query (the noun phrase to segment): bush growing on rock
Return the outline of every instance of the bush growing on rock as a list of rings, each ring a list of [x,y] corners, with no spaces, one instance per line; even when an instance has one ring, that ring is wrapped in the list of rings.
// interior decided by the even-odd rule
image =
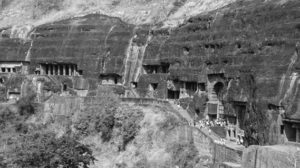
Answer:
[[[158,123],[158,125],[161,131],[162,130],[171,130],[180,125],[180,121],[173,115],[168,113],[165,114],[165,118],[164,122]]]
[[[55,134],[51,133],[43,132],[45,133],[38,132],[25,135],[21,135],[14,143],[16,144],[11,151],[10,155],[11,157],[11,163],[19,167],[25,168],[40,167],[68,167],[77,168],[81,167],[88,168],[91,162],[95,160],[89,147],[78,142],[73,138],[69,136],[64,136],[59,138],[55,138]]]
[[[46,81],[45,83],[44,81],[44,85],[43,89],[47,91],[51,91],[55,93],[57,93],[61,91],[61,87],[58,85],[57,85],[54,83],[50,81]]]
[[[37,104],[33,102],[35,95],[31,95],[22,98],[13,105],[8,106],[4,107],[0,110],[0,130],[2,131],[5,129],[14,129],[14,131],[19,132],[26,132],[28,128],[27,124],[25,124],[25,120],[29,118],[31,116],[36,113],[37,109]]]
[[[84,135],[88,135],[102,132],[101,136],[103,141],[109,141],[111,138],[113,130],[115,117],[114,117],[118,107],[119,103],[119,101],[117,97],[113,93],[110,89],[101,88],[95,92],[95,96],[90,99],[86,100],[87,107],[85,108],[84,112],[80,114],[74,126],[79,132],[80,134]],[[97,105],[92,106],[94,105],[89,106],[89,101],[97,101]]]
[[[198,152],[193,144],[189,143],[176,143],[171,145],[170,145],[168,149],[166,150],[170,153],[171,153],[172,158],[172,162],[173,164],[178,166],[181,168],[188,168],[195,167],[195,165],[197,165],[199,161]]]
[[[24,97],[23,97],[19,100],[18,100],[16,104],[19,108],[19,114],[20,116],[24,116],[26,118],[35,113],[36,111],[37,105],[34,101],[35,96],[36,96],[35,94],[31,94],[31,95]]]
[[[123,151],[124,149],[125,151],[126,146],[129,142],[133,140],[138,133],[140,129],[141,128],[139,124],[144,117],[144,114],[140,111],[136,109],[126,108],[122,108],[122,110],[120,110],[116,113],[115,118],[115,127],[117,128],[120,133],[122,139],[122,143],[120,145],[119,149]],[[124,110],[127,109],[129,110]]]

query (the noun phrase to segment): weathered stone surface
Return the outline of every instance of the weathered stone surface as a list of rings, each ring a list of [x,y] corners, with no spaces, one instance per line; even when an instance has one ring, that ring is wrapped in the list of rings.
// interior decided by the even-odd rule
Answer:
[[[299,119],[299,73],[300,62],[298,58],[300,34],[299,23],[299,1],[289,1],[283,5],[275,3],[263,2],[254,0],[245,2],[240,1],[214,12],[196,16],[189,19],[178,27],[171,29],[158,29],[148,25],[137,27],[126,23],[117,18],[96,14],[73,18],[39,26],[31,30],[29,27],[21,31],[22,37],[27,35],[32,40],[12,38],[15,31],[9,28],[1,30],[0,49],[0,61],[31,61],[29,73],[33,73],[40,63],[70,63],[78,65],[78,69],[83,71],[84,78],[89,78],[89,89],[95,89],[100,74],[116,74],[123,77],[122,84],[129,86],[131,82],[137,82],[137,92],[143,97],[167,98],[167,80],[188,82],[209,83],[213,84],[220,80],[225,86],[222,98],[225,114],[236,116],[232,102],[246,102],[246,114],[242,124],[248,127],[246,133],[248,138],[252,138],[253,131],[258,133],[255,144],[273,144],[280,141],[277,135],[266,137],[271,134],[278,134],[280,129],[277,120],[279,114],[278,109],[268,109],[268,105],[281,106],[285,109],[287,118]],[[195,99],[206,99],[206,95],[199,92],[192,92],[190,101],[194,104],[190,106],[201,110],[199,116],[204,116],[207,112],[203,106],[203,101],[195,101]],[[152,74],[147,74],[142,65],[156,66],[169,65],[168,71]],[[210,82],[212,76],[221,74],[220,79]],[[273,110],[272,117],[265,117]],[[273,129],[268,129],[273,124]],[[148,92],[151,85],[152,90]]]
[[[40,26],[34,30],[33,37],[33,46],[31,49],[31,61],[36,64],[41,63],[53,62],[70,63],[78,64],[78,69],[83,70],[83,75],[87,77],[98,78],[100,73],[113,73],[122,75],[124,68],[123,63],[125,56],[126,50],[128,46],[130,37],[132,36],[133,26],[126,24],[119,19],[101,15],[88,15],[83,17],[57,22]]]
[[[294,144],[287,144],[285,145],[265,146],[261,147],[257,146],[252,146],[246,149],[243,154],[243,158],[242,167],[247,168],[271,168],[269,167],[276,168],[298,168],[300,164],[300,147]]]
[[[247,102],[247,110],[246,119],[244,124],[250,126],[248,123],[255,122],[251,125],[259,125],[263,123],[269,125],[272,120],[266,122],[267,118],[263,115],[267,113],[269,103],[278,106],[283,106],[288,117],[297,118],[298,115],[293,115],[298,111],[299,93],[297,89],[299,85],[297,72],[299,61],[298,57],[299,53],[297,42],[300,40],[299,21],[299,2],[293,1],[289,2],[284,5],[274,4],[255,1],[242,2],[234,3],[220,11],[220,14],[214,12],[189,19],[186,23],[173,30],[153,30],[154,35],[146,50],[144,61],[146,63],[158,65],[162,62],[166,63],[170,63],[170,79],[174,79],[191,81],[195,81],[198,76],[206,76],[210,74],[224,73],[226,80],[226,86],[223,99],[224,99],[225,113],[235,115],[230,103],[234,101],[241,102]],[[258,131],[259,143],[274,143],[276,139],[263,138],[262,134],[269,134],[269,130],[260,126],[251,126],[254,130]]]

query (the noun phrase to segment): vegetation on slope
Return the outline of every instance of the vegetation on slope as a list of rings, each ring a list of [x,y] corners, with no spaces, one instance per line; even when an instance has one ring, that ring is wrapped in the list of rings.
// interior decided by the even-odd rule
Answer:
[[[62,116],[60,111],[54,110],[49,113],[43,110],[43,106],[34,102],[33,97],[28,96],[15,104],[2,106],[0,114],[1,121],[0,154],[0,167],[22,167],[26,168],[37,167],[78,167],[82,165],[85,167],[96,168],[101,167],[144,168],[160,167],[164,168],[178,166],[187,167],[196,167],[199,163],[198,153],[195,149],[193,142],[177,138],[178,134],[182,134],[179,129],[183,124],[181,119],[166,106],[134,106],[126,104],[121,104],[116,96],[111,90],[101,88],[90,95],[96,95],[93,97],[87,97],[84,102],[85,106],[82,110],[75,111],[67,116]]]
[[[31,124],[27,122],[32,116],[37,115],[39,107],[36,103],[33,102],[34,98],[34,94],[21,99],[15,104],[1,107],[0,114],[0,131],[1,135],[0,140],[0,166],[4,168],[9,167],[21,167],[25,168],[40,167],[74,167],[74,168],[82,166],[87,168],[89,164],[95,160],[89,147],[79,142],[70,134],[66,134],[61,137],[57,137],[52,130],[48,130],[47,126],[38,124]]]

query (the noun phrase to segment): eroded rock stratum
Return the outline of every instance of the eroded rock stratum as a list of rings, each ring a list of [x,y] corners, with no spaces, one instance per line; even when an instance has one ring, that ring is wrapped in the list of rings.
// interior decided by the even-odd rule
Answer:
[[[88,91],[94,90],[100,85],[112,87],[116,93],[124,97],[166,99],[178,102],[189,114],[191,119],[208,119],[224,118],[231,126],[224,130],[229,138],[235,138],[240,135],[244,136],[246,146],[251,145],[271,145],[282,144],[288,141],[300,142],[300,110],[299,74],[300,64],[299,60],[300,50],[300,3],[296,1],[278,1],[274,2],[246,1],[233,2],[228,5],[218,1],[219,5],[218,10],[209,10],[201,14],[190,12],[186,18],[172,26],[166,26],[167,20],[158,20],[157,23],[144,21],[138,24],[113,14],[117,18],[101,14],[90,14],[42,24],[38,26],[16,27],[1,28],[0,51],[1,81],[1,100],[6,101],[27,95],[31,92],[37,93],[37,101],[42,102],[47,101],[52,94],[68,94],[82,96],[87,96]],[[179,12],[193,8],[188,8],[189,3],[197,3],[183,1],[179,9],[175,10],[169,18],[181,17]],[[266,147],[261,152],[268,153],[270,148]],[[252,156],[252,150],[247,151],[248,157]]]

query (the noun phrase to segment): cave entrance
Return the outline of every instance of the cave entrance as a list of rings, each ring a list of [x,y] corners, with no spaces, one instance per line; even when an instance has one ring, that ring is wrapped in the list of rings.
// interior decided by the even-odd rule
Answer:
[[[19,62],[10,61],[6,62],[0,62],[0,72],[3,73],[15,73],[17,72],[17,68],[18,70],[22,68],[23,65],[24,67],[25,62]]]
[[[157,90],[158,86],[158,83],[151,83],[150,85],[152,89],[153,90]]]
[[[67,84],[63,84],[63,91],[67,91],[68,87]]]
[[[201,91],[205,91],[206,90],[205,83],[199,83],[198,85],[198,89]]]
[[[219,96],[224,87],[224,84],[221,82],[217,82],[214,86],[214,90],[217,95]]]
[[[180,91],[176,91],[170,90],[168,88],[168,99],[179,99],[180,93]]]
[[[83,70],[78,70],[78,75],[83,75]]]
[[[41,70],[40,74],[45,75],[55,75],[70,76],[74,76],[78,74],[77,69],[77,65],[75,64],[56,63],[55,63],[43,63],[45,64],[40,64],[40,68]]]
[[[169,69],[170,65],[169,63],[162,63],[161,66],[162,73],[169,73]]]
[[[238,125],[239,128],[244,129],[244,123],[246,111],[246,102],[233,102],[233,106],[236,116],[236,121]]]
[[[131,82],[131,88],[137,88],[138,87],[138,83],[136,82]]]
[[[296,142],[300,143],[300,122],[299,120],[287,119],[283,119],[284,123],[284,131],[288,140],[292,142]]]
[[[121,82],[122,77],[121,76],[117,74],[112,73],[110,74],[100,74],[100,78],[101,84],[106,85],[116,85]]]
[[[15,101],[19,100],[21,93],[16,91],[9,91],[8,94],[8,99],[14,101]]]
[[[42,72],[38,69],[36,70],[35,71],[35,75],[40,75],[41,73]]]
[[[154,65],[143,65],[143,67],[146,73],[149,74],[165,73],[169,73],[169,69],[170,65],[169,63],[160,63],[162,64]]]
[[[147,74],[154,74],[158,73],[159,65],[143,65],[144,69]]]
[[[186,90],[195,92],[196,90],[197,92],[197,82],[186,82]]]

